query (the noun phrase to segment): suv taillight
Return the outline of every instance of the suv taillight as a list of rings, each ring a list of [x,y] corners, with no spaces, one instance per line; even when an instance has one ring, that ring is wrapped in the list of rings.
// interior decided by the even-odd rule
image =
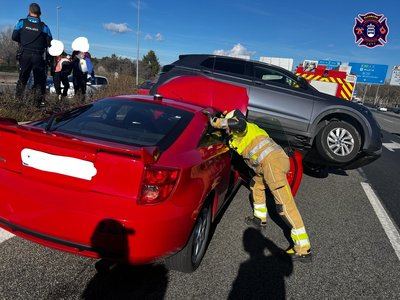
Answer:
[[[156,204],[166,200],[171,194],[178,180],[179,176],[179,170],[175,169],[159,167],[145,167],[142,183],[142,188],[139,200],[138,199],[139,204],[146,205]]]

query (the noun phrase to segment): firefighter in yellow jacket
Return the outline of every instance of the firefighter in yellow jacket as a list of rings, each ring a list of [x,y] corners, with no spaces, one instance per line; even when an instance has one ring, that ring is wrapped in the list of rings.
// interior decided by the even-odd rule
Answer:
[[[254,216],[246,218],[246,223],[255,225],[261,227],[266,225],[267,211],[265,190],[267,185],[274,197],[278,213],[291,228],[291,237],[295,246],[286,251],[293,259],[302,260],[309,260],[311,256],[309,237],[305,229],[304,223],[295,203],[286,175],[290,168],[290,162],[288,157],[281,147],[274,142],[265,131],[254,124],[247,122],[245,117],[239,110],[235,110],[228,113],[223,117],[219,118],[213,118],[209,121],[214,128],[227,130],[230,136],[229,143],[229,147],[237,152],[256,173],[250,185],[252,192],[254,204]]]

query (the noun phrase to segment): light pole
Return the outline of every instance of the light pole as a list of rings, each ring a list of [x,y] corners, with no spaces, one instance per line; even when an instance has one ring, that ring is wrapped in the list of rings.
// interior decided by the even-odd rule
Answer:
[[[57,37],[58,41],[60,39],[59,26],[59,12],[61,8],[61,6],[58,6],[56,7],[57,11]]]
[[[137,52],[136,69],[136,84],[138,87],[139,79],[139,46],[140,28],[140,0],[138,0],[137,3]]]

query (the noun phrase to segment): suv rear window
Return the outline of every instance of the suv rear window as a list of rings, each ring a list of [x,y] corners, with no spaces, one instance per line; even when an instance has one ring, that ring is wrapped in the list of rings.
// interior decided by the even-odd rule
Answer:
[[[237,75],[243,75],[245,74],[245,70],[246,62],[243,61],[224,58],[216,58],[214,69],[215,72],[219,72],[232,74]]]
[[[150,103],[140,102],[129,100],[120,100],[106,99],[88,106],[77,113],[65,114],[57,118],[53,124],[53,130],[64,133],[82,136],[125,144],[139,146],[159,146],[161,150],[164,150],[174,142],[190,121],[193,116],[192,113],[174,108]]]
[[[214,58],[209,58],[205,60],[200,64],[202,68],[203,67],[211,70],[213,70],[214,66]]]

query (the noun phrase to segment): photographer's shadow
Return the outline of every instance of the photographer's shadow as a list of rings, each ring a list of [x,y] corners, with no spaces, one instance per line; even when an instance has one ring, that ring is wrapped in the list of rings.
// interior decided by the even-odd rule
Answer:
[[[110,258],[112,260],[100,260],[96,265],[97,272],[87,285],[81,296],[82,299],[163,299],[168,285],[168,271],[162,264],[152,264],[140,266],[132,266],[127,264],[129,252],[129,245],[128,240],[129,236],[136,233],[132,230],[125,228],[119,221],[111,219],[105,219],[100,222],[93,233],[91,241],[92,247],[102,257]]]
[[[234,282],[231,290],[228,299],[284,299],[286,294],[285,285],[285,277],[290,276],[293,270],[293,263],[291,257],[269,240],[264,237],[261,232],[253,228],[249,228],[244,232],[243,239],[244,250],[249,253],[250,258],[241,264],[237,277]],[[268,257],[264,253],[265,248],[271,253]]]

